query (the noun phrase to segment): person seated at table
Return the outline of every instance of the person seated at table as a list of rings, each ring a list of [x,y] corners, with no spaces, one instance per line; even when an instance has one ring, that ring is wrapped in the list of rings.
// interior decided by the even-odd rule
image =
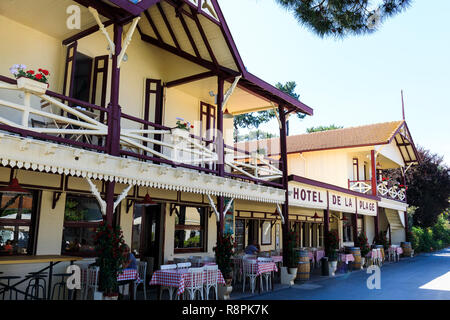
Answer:
[[[257,254],[259,252],[258,245],[255,239],[252,243],[253,244],[248,245],[245,249],[245,253],[248,254],[252,254],[250,255]]]
[[[136,269],[137,271],[137,264],[135,256],[131,253],[130,248],[128,245],[124,245],[124,249],[123,254],[125,258],[125,263],[124,261],[123,268],[126,269]]]
[[[7,240],[6,243],[3,248],[4,252],[10,255],[14,254],[13,253],[13,249],[12,242],[11,240]]]

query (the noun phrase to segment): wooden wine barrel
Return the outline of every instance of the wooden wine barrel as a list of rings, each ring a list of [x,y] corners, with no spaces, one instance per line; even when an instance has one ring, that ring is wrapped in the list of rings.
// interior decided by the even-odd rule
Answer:
[[[354,261],[352,262],[353,270],[360,270],[361,268],[361,252],[359,247],[348,247],[347,249],[348,253],[352,254],[354,258]]]
[[[407,257],[410,257],[412,252],[412,247],[410,242],[401,242],[401,246],[403,251],[403,255]]]
[[[304,280],[309,280],[310,276],[310,264],[308,252],[305,250],[299,250],[298,253],[299,259],[298,264],[297,275],[297,279]]]

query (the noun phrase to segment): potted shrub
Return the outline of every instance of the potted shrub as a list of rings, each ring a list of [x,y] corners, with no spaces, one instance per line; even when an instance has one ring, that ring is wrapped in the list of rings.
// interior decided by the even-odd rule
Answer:
[[[295,279],[297,275],[298,261],[297,251],[295,250],[296,244],[296,233],[291,230],[288,234],[287,238],[286,251],[287,251],[286,260],[283,267],[281,269],[281,283],[284,284],[293,285]]]
[[[122,272],[125,259],[124,255],[125,243],[122,232],[119,226],[113,228],[104,222],[102,222],[100,226],[97,228],[95,236],[95,247],[98,257],[95,264],[100,267],[99,274],[99,288],[103,293],[104,300],[117,300],[118,296],[118,287],[117,276]]]
[[[365,258],[370,251],[370,249],[367,238],[365,234],[366,233],[360,232],[355,242],[355,246],[359,247],[360,248],[361,256],[361,268],[363,268],[365,264]]]
[[[37,73],[32,69],[25,71],[28,68],[22,64],[16,64],[8,70],[14,75],[17,80],[17,88],[34,93],[40,95],[45,94],[48,87],[48,81],[49,71],[44,69],[39,68]]]
[[[337,251],[339,248],[339,238],[338,231],[336,230],[326,231],[326,245],[325,249],[327,257],[328,257],[329,269],[331,273],[333,277],[337,268]]]
[[[232,289],[231,285],[233,276],[233,267],[231,259],[233,252],[234,247],[232,235],[230,234],[226,234],[218,240],[217,246],[213,248],[215,253],[216,261],[217,265],[223,276],[226,282],[225,286],[221,285],[220,284],[218,288],[219,298],[223,300],[228,300]]]

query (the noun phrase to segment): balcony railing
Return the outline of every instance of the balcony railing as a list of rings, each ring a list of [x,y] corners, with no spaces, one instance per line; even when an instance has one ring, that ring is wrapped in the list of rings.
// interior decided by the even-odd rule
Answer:
[[[48,90],[44,94],[18,87],[15,80],[0,75],[0,130],[19,135],[92,150],[99,152],[107,152],[108,124],[109,109],[75,99],[70,98]],[[187,130],[176,128],[171,128],[144,120],[121,112],[120,149],[120,156],[137,159],[157,164],[162,164],[196,170],[214,174],[218,174],[219,155],[216,141],[209,140],[190,134]],[[251,153],[229,146],[225,146],[225,176],[282,188],[281,182],[273,181],[282,177],[281,162],[255,153]]]
[[[377,182],[377,195],[387,198],[394,199],[392,200],[406,201],[406,190],[395,185],[389,185],[387,181]],[[348,180],[348,187],[350,190],[366,194],[372,194],[372,180]]]

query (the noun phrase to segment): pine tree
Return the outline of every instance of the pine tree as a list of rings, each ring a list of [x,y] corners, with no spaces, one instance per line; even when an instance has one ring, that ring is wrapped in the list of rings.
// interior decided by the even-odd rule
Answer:
[[[282,6],[292,13],[299,23],[303,25],[321,37],[330,36],[340,37],[341,38],[350,35],[355,35],[366,34],[374,32],[385,19],[393,16],[405,10],[411,4],[412,0],[379,0],[374,2],[367,0],[275,0]]]

